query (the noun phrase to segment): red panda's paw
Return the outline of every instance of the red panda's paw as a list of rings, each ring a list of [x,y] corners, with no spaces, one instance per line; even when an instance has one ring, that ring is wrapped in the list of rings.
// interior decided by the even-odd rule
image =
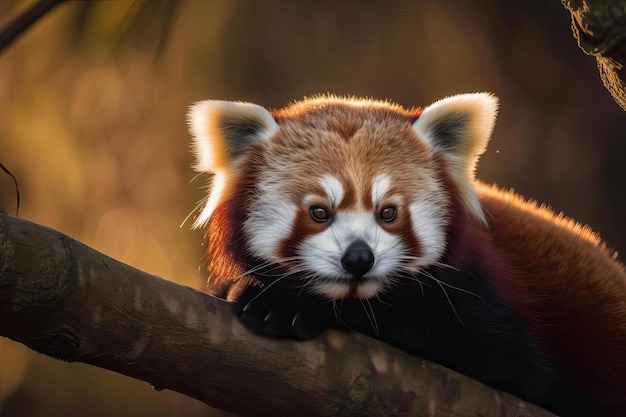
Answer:
[[[316,336],[325,329],[332,326],[332,308],[322,299],[302,293],[300,289],[280,287],[274,288],[270,285],[263,287],[248,287],[240,294],[234,306],[235,314],[246,327],[257,333],[273,337],[282,337],[298,339],[309,339]]]

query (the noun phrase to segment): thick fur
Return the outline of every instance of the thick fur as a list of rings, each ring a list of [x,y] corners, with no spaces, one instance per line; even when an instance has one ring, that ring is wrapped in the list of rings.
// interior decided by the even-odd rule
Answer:
[[[198,170],[214,173],[211,192],[196,221],[196,227],[208,224],[206,261],[210,275],[207,291],[235,302],[235,311],[245,325],[260,333],[281,337],[310,338],[329,327],[352,329],[441,364],[566,416],[626,416],[626,276],[623,267],[592,231],[516,195],[475,181],[474,168],[491,135],[497,108],[497,99],[487,94],[466,94],[441,100],[423,109],[405,109],[387,102],[352,98],[322,97],[303,100],[273,113],[253,104],[206,101],[193,105],[189,117]]]

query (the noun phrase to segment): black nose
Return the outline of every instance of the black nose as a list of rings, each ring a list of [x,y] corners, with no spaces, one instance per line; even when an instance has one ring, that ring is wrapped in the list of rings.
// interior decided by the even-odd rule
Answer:
[[[374,254],[368,245],[363,240],[356,240],[348,247],[343,256],[341,262],[344,269],[352,274],[357,278],[363,276],[366,272],[370,270],[374,263]]]

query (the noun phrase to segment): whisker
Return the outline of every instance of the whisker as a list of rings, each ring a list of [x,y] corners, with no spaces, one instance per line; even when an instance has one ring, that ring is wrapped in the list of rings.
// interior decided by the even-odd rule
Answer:
[[[465,326],[466,328],[465,324],[459,315],[447,292],[444,288],[440,280],[435,281],[438,283],[444,294],[456,317],[464,328]]]
[[[255,273],[265,268],[272,267],[271,271],[278,269],[279,269],[279,266],[268,262],[264,262],[264,263],[259,264],[248,270],[238,276],[233,278],[233,282],[234,281],[238,280],[244,277]],[[272,277],[275,276],[281,276],[278,274],[274,275],[267,273],[260,273],[257,275],[262,276]]]
[[[406,273],[402,275],[404,277],[415,281],[419,284],[422,296],[423,297],[425,297],[424,286],[433,287],[433,286],[423,282],[423,281],[419,279],[420,278],[412,273],[410,274]]]
[[[455,286],[444,281],[442,281],[436,278],[431,274],[425,271],[418,271],[425,276],[426,276],[439,284],[447,287],[473,296],[480,300],[483,304],[484,306],[485,302],[484,298],[477,294],[471,291]]]
[[[188,221],[191,216],[202,210],[208,200],[208,194],[207,196],[200,200],[196,205],[184,219],[180,225],[179,224],[179,228],[182,228],[187,221]]]
[[[252,303],[260,296],[277,283],[281,281],[289,275],[286,275],[282,277],[274,281],[273,281],[266,286],[257,294],[251,299],[248,302],[243,308],[243,312],[247,311],[251,304]]]
[[[368,299],[359,298],[359,300],[364,310],[370,324],[376,335],[377,336],[379,336],[379,329],[372,306]],[[363,301],[365,300],[367,307],[366,306]]]
[[[204,174],[206,173],[204,172],[200,172],[195,175],[195,176],[190,179],[188,183],[190,184],[194,181],[199,177],[203,175]]]
[[[319,277],[312,273],[310,273],[301,278],[305,282],[299,286],[300,290],[298,294],[298,299],[301,295],[307,288],[311,283],[315,284],[315,281],[317,281]],[[309,288],[308,291],[309,294],[314,294],[314,290],[313,290]]]
[[[460,270],[460,269],[450,264],[445,263],[443,262],[437,261],[432,264],[435,266],[437,266],[446,269],[450,269],[459,272]]]
[[[378,302],[385,305],[392,307],[397,307],[397,305],[396,304],[392,304],[388,302],[381,299],[377,293],[375,296]]]
[[[424,290],[424,287],[428,287],[433,288],[434,286],[429,284],[429,283],[422,281],[418,275],[423,274],[422,271],[418,270],[419,271],[415,271],[408,269],[403,269],[397,275],[399,279],[407,279],[409,280],[418,282],[421,287],[422,287],[422,294]]]
[[[350,326],[345,319],[341,313],[341,308],[338,304],[336,299],[332,299],[333,311],[334,315],[338,322],[340,322],[347,329],[352,331],[356,330]],[[343,299],[341,299],[341,304],[343,301]]]
[[[453,311],[456,317],[463,327],[466,327],[464,322],[463,321],[460,317],[458,313],[447,292],[443,286],[441,281],[435,278],[430,274],[429,274],[424,271],[419,271],[421,272],[426,276],[430,277],[432,279],[438,284],[447,300]]]

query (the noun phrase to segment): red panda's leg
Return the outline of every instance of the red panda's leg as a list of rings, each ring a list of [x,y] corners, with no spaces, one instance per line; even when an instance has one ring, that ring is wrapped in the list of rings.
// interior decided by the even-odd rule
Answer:
[[[285,337],[299,339],[309,339],[315,337],[325,329],[331,327],[337,327],[332,301],[325,300],[317,296],[304,293],[302,289],[278,285],[274,286],[270,284],[262,286],[248,286],[240,292],[234,306],[235,313],[243,324],[255,332],[274,337]]]

